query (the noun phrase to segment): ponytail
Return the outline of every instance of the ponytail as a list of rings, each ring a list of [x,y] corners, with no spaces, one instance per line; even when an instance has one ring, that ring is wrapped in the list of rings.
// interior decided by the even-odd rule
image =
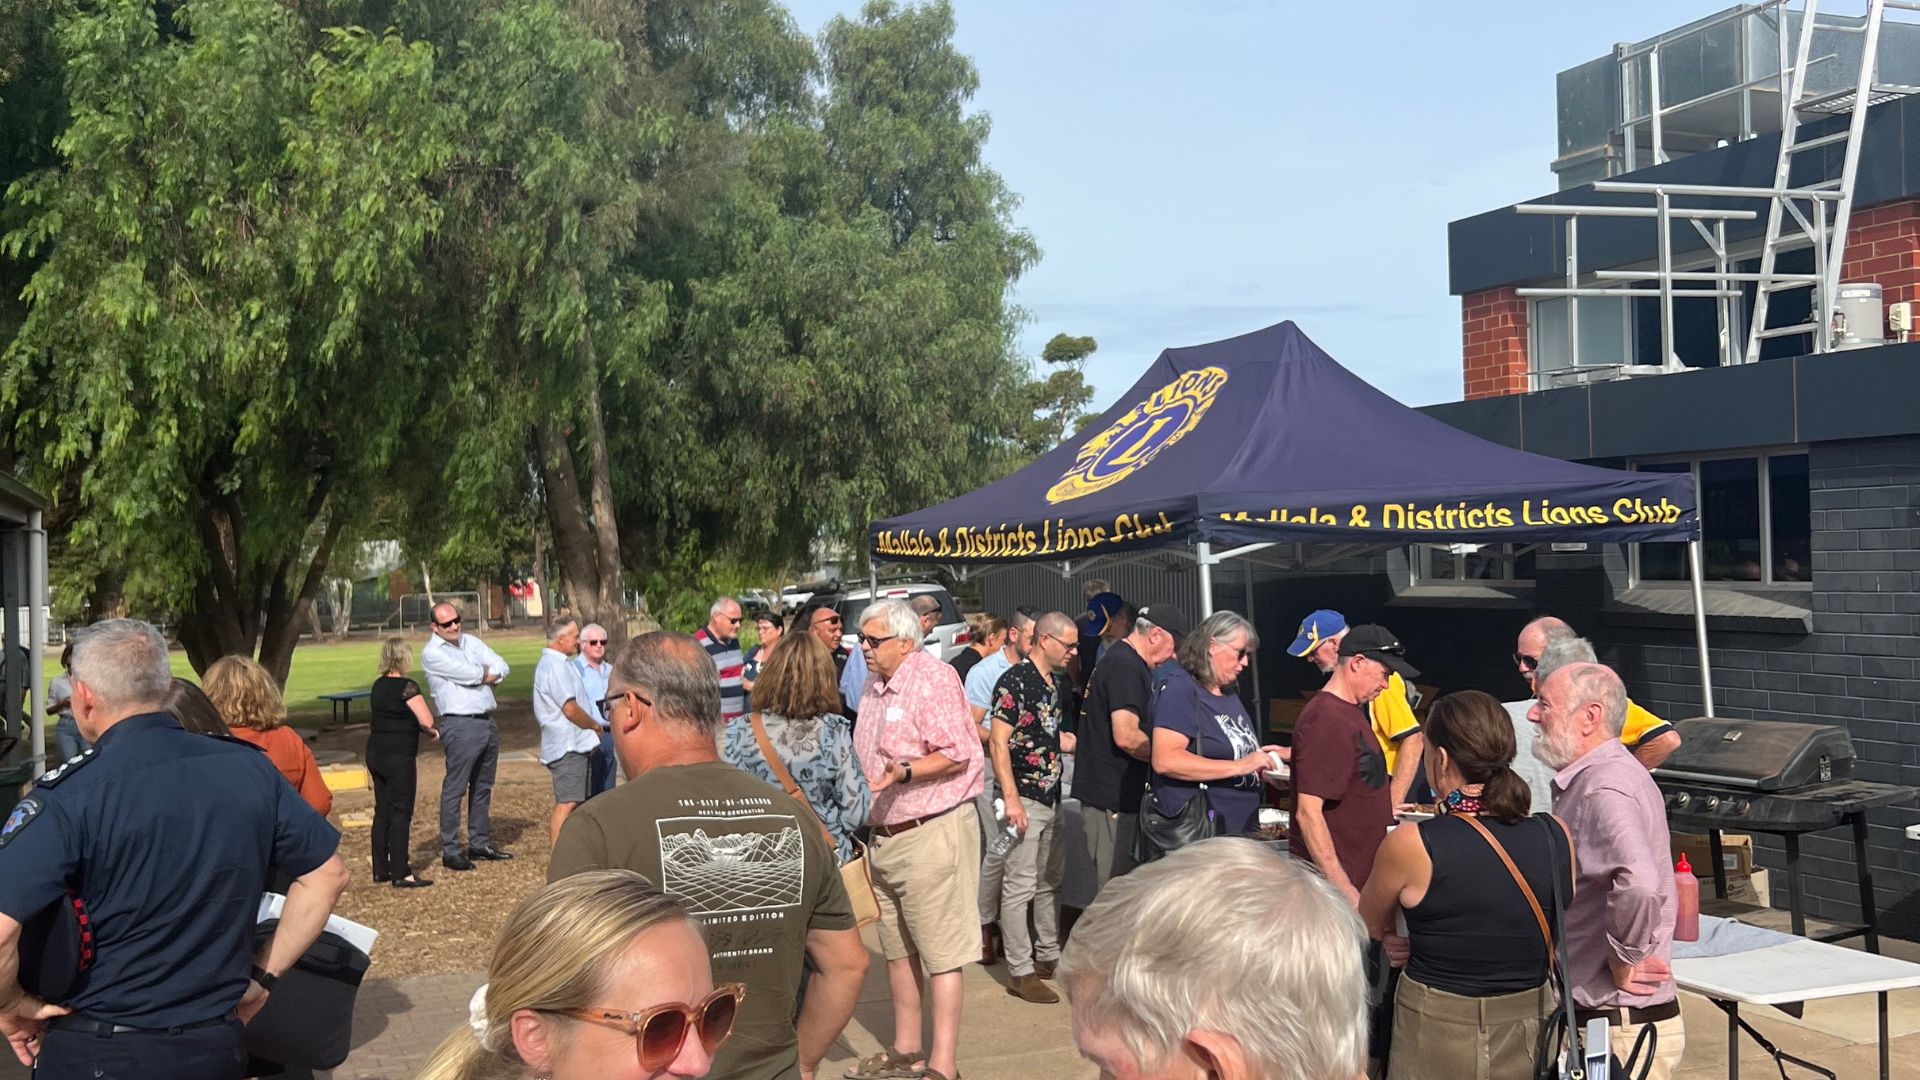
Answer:
[[[1532,795],[1529,785],[1510,766],[1502,765],[1495,768],[1484,782],[1481,798],[1481,814],[1498,820],[1505,824],[1514,824],[1527,817],[1531,808]]]
[[[468,1024],[463,1023],[443,1040],[426,1064],[415,1076],[415,1080],[505,1080],[524,1074],[525,1068],[518,1060],[487,1050]]]

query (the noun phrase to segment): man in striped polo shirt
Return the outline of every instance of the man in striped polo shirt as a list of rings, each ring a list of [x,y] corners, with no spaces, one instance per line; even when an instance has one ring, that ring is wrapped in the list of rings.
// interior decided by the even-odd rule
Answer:
[[[695,640],[705,649],[718,671],[723,726],[746,712],[743,682],[744,656],[738,642],[738,632],[743,616],[741,605],[732,597],[722,596],[711,605],[708,624],[694,635]]]

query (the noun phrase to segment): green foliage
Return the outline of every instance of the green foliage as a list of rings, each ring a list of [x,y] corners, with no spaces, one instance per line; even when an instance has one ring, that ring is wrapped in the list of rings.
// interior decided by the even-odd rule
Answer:
[[[1092,417],[1084,410],[1093,398],[1093,390],[1084,377],[1084,363],[1099,347],[1091,336],[1073,336],[1062,333],[1054,336],[1043,348],[1041,359],[1050,371],[1028,385],[1030,420],[1023,428],[1022,442],[1027,454],[1038,455],[1062,443]]]
[[[0,346],[0,454],[62,498],[61,583],[88,593],[101,566],[121,567],[134,610],[183,612],[201,655],[279,648],[304,592],[342,545],[393,537],[435,566],[479,573],[525,554],[530,531],[549,524],[557,545],[588,535],[600,481],[610,479],[618,558],[671,626],[721,592],[805,556],[820,539],[855,541],[869,520],[953,495],[1015,466],[1030,439],[1035,397],[1007,290],[1039,253],[1010,217],[1017,200],[981,158],[989,120],[968,108],[979,74],[954,47],[951,6],[873,3],[810,42],[772,0],[329,0],[206,0],[157,6],[27,0],[0,18],[0,278]]]

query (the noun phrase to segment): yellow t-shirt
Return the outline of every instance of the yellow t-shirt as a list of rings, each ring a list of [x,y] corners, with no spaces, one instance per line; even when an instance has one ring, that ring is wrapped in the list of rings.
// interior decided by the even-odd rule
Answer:
[[[1387,686],[1370,704],[1369,709],[1373,730],[1384,754],[1387,772],[1390,776],[1394,773],[1400,741],[1420,728],[1408,698],[1407,688],[1400,674],[1390,672]]]
[[[1672,725],[1628,699],[1620,742],[1630,750],[1636,748],[1648,740],[1672,730]]]

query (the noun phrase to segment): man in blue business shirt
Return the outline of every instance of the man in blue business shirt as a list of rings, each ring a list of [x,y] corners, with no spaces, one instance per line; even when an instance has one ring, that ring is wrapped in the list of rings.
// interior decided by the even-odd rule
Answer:
[[[348,881],[335,830],[303,801],[264,754],[239,740],[186,733],[163,705],[172,683],[165,641],[152,626],[131,620],[110,620],[80,631],[74,640],[72,706],[77,724],[93,748],[44,776],[0,827],[0,1026],[18,1059],[46,1080],[105,1077],[111,1080],[240,1080],[247,1066],[242,1025],[262,1009],[274,986],[314,942]],[[65,984],[58,1002],[44,1002],[18,985],[21,956],[23,923],[69,901],[84,906],[92,947],[43,979]],[[271,870],[293,876],[279,925],[257,965],[254,946],[256,913]]]
[[[477,637],[462,633],[462,616],[452,605],[442,603],[431,609],[432,637],[422,650],[421,661],[439,717],[447,766],[440,799],[440,824],[443,867],[458,871],[473,870],[473,860],[504,861],[513,856],[492,845],[490,834],[490,800],[496,774],[499,742],[497,728],[491,714],[497,704],[493,689],[510,672],[507,663]],[[463,855],[459,840],[461,801],[468,804],[467,844]]]
[[[598,714],[593,704],[607,698],[611,664],[606,658],[609,642],[608,630],[596,623],[590,623],[581,630],[579,654],[572,661],[580,677],[585,694],[581,703],[599,727],[599,746],[591,757],[591,795],[611,789],[615,784],[617,763],[610,726],[605,717]]]

